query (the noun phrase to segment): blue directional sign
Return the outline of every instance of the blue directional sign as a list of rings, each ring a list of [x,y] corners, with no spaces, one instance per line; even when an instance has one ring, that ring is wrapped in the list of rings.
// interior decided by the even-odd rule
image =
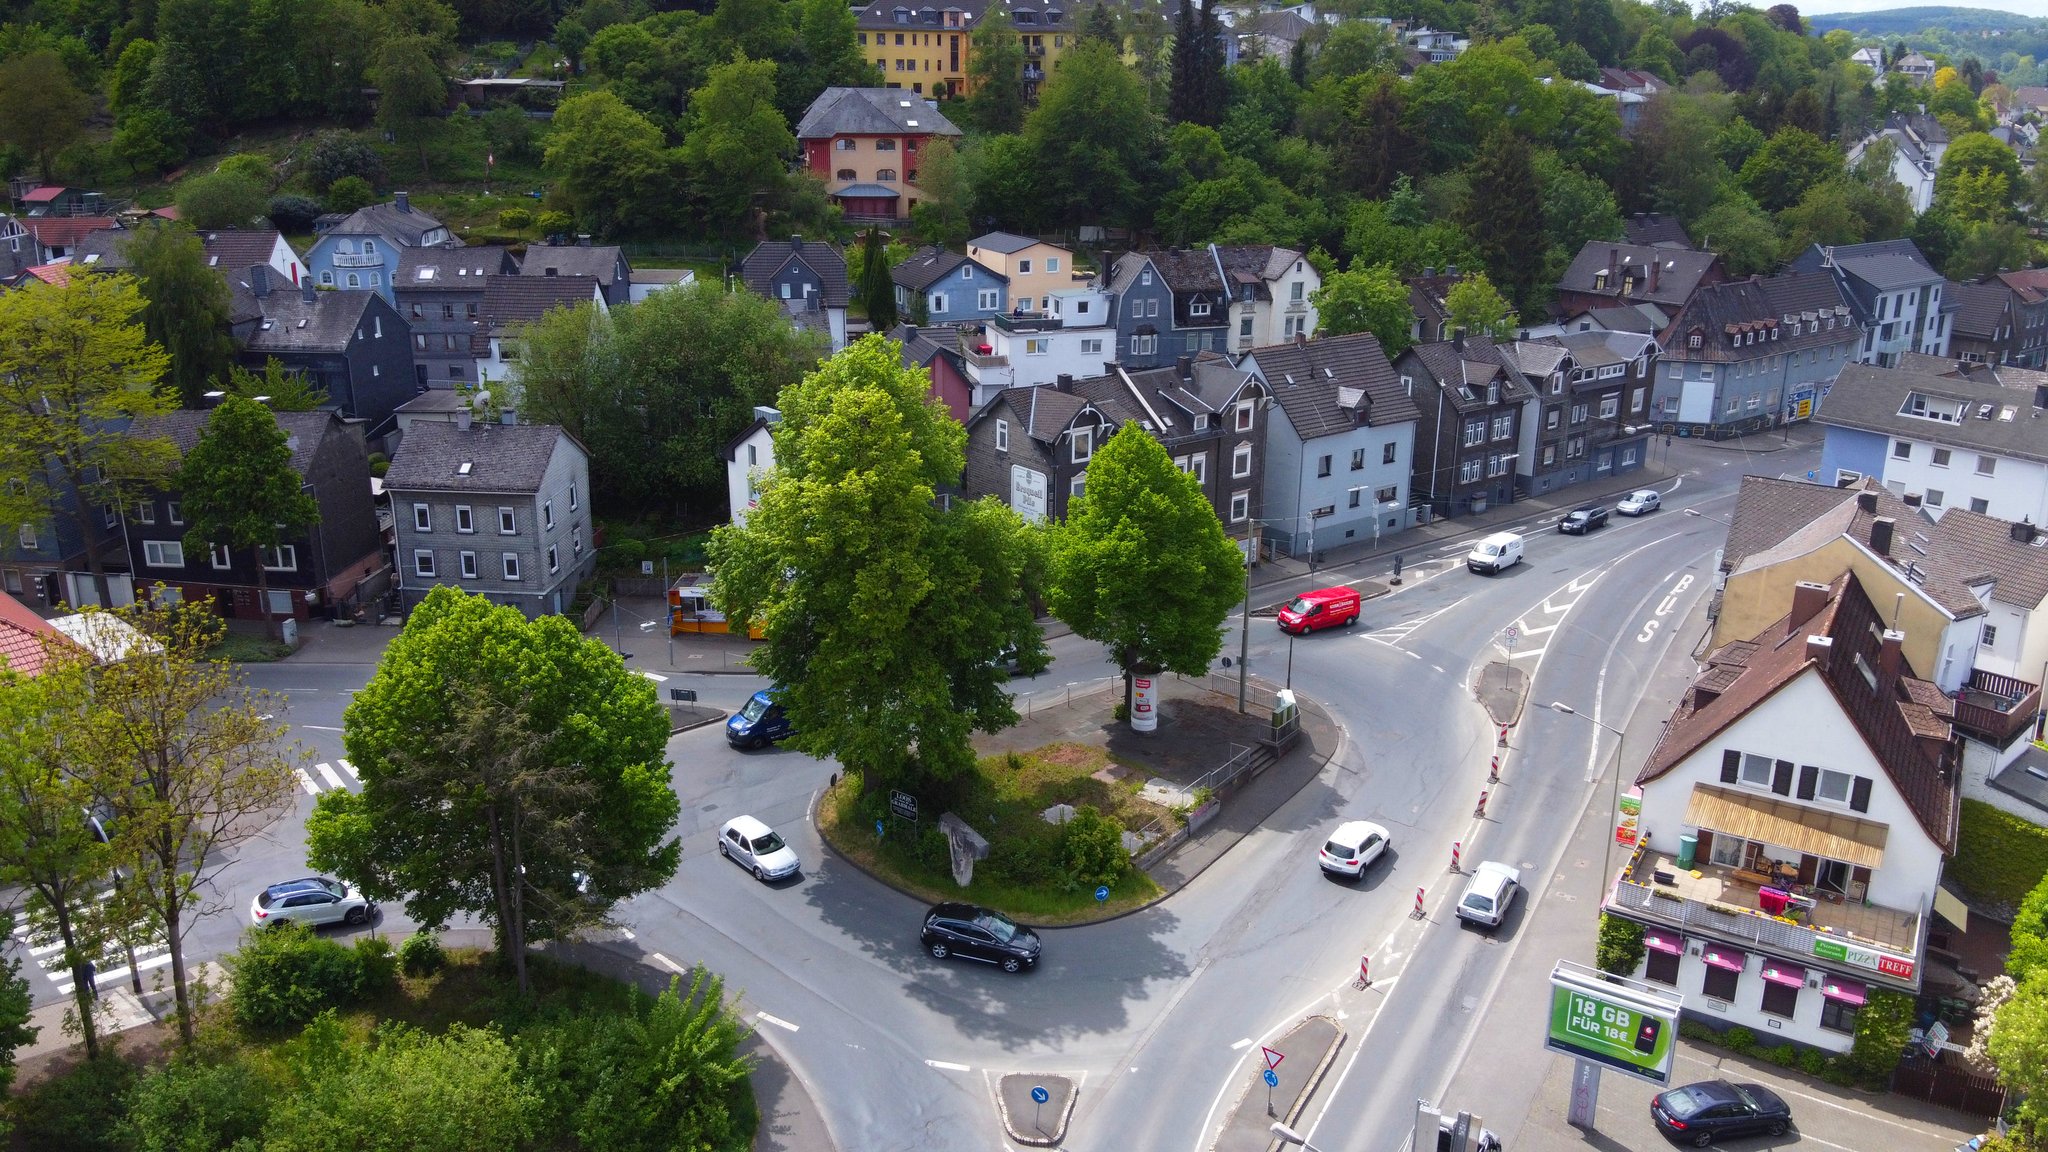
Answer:
[[[885,835],[885,825],[883,820],[878,818],[876,821],[876,831],[878,839]]]
[[[1033,1086],[1031,1090],[1031,1098],[1035,1103],[1042,1104],[1049,1101],[1049,1092],[1044,1086]]]
[[[1277,1087],[1278,1081],[1277,1071],[1269,1068],[1263,1071],[1263,1077],[1264,1081],[1269,1088]]]
[[[1095,894],[1095,899],[1099,902],[1103,902],[1107,900],[1111,891],[1106,885],[1097,887]]]

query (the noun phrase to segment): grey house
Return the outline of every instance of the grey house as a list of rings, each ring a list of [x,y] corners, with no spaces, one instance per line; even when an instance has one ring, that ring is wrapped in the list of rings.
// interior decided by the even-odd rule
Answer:
[[[451,388],[475,383],[475,358],[471,350],[471,335],[478,323],[488,277],[515,274],[519,267],[506,248],[499,246],[460,247],[448,245],[401,250],[394,290],[397,308],[411,328],[414,382],[417,387]]]
[[[477,421],[462,411],[453,423],[414,422],[384,478],[394,515],[398,581],[406,609],[416,606],[437,584],[449,584],[517,608],[530,617],[565,612],[594,563],[586,450],[560,427]]]
[[[1367,333],[1254,348],[1237,365],[1263,381],[1273,402],[1250,419],[1266,421],[1263,503],[1253,514],[1274,551],[1296,554],[1377,539],[1400,532],[1410,524],[1410,475],[1419,409],[1402,387],[1378,340]]]
[[[1419,411],[1413,470],[1414,492],[1440,515],[1458,515],[1513,501],[1515,497],[1522,422],[1533,393],[1517,359],[1508,357],[1489,339],[1456,337],[1451,340],[1415,344],[1394,363],[1405,395],[1411,395]]]
[[[1532,465],[1526,451],[1518,468],[1524,479],[1523,492],[1541,493],[1556,487],[1612,477],[1641,469],[1646,462],[1652,427],[1649,395],[1659,353],[1654,338],[1642,334],[1611,331],[1569,332],[1543,341],[1568,351],[1561,382],[1554,373],[1538,386],[1532,376],[1529,381],[1538,391],[1537,402],[1527,410],[1531,417],[1540,410],[1544,435],[1561,436],[1561,442],[1542,444]],[[1502,348],[1511,354],[1530,345]],[[1531,442],[1531,434],[1525,427],[1523,443]]]
[[[1231,298],[1215,256],[1206,248],[1126,253],[1113,263],[1108,282],[1114,295],[1117,321],[1117,360],[1129,368],[1152,368],[1172,363],[1177,356],[1226,349]]]
[[[833,353],[846,346],[846,310],[850,297],[846,258],[830,244],[806,240],[798,234],[787,241],[762,241],[742,261],[742,280],[750,291],[781,304],[797,324],[829,333]]]
[[[273,358],[326,393],[330,402],[344,417],[363,421],[370,439],[381,437],[391,428],[393,411],[416,392],[409,325],[383,296],[368,290],[317,290],[311,278],[303,279],[296,290],[282,283],[270,268],[260,265],[246,269],[230,288],[239,288],[253,307],[254,317],[234,325],[241,363],[259,372]]]
[[[528,247],[522,262],[513,271],[520,275],[544,277],[561,276],[589,276],[597,280],[606,304],[613,308],[631,300],[632,269],[619,246],[590,245],[584,238],[574,245],[542,244]]]
[[[1834,278],[1823,270],[1732,282],[1699,289],[1660,336],[1662,366],[1653,387],[1652,404],[1660,432],[1717,439],[1811,417],[1825,389],[1855,356],[1865,334]]]
[[[1939,357],[1947,355],[1953,314],[1961,307],[1961,300],[1951,295],[1944,299],[1946,281],[1910,238],[1837,246],[1812,245],[1791,262],[1790,272],[1825,273],[1833,278],[1862,329],[1862,341],[1854,357],[1864,363],[1897,368],[1902,353],[1915,352]]]

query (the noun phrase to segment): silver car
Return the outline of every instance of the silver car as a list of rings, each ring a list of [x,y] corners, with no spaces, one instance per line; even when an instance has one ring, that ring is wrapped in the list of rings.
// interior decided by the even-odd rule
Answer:
[[[314,925],[337,923],[359,925],[366,922],[376,910],[375,904],[367,900],[353,887],[336,880],[314,876],[271,885],[253,897],[251,908],[252,923],[258,926],[273,926],[289,920]]]
[[[797,873],[802,869],[797,854],[769,826],[754,817],[742,815],[727,821],[721,828],[719,835],[719,849],[721,854],[748,870],[760,881],[780,879]]]
[[[1479,863],[1474,870],[1465,892],[1456,906],[1456,914],[1461,919],[1488,927],[1498,927],[1511,907],[1520,888],[1518,870],[1494,861]]]
[[[1639,516],[1658,509],[1661,505],[1661,496],[1656,490],[1645,489],[1631,492],[1616,504],[1616,511],[1622,515]]]

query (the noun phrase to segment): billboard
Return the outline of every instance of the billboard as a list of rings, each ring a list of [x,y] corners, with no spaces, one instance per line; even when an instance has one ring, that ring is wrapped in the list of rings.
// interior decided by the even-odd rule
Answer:
[[[1591,968],[1560,960],[1551,976],[1553,997],[1545,1046],[1549,1049],[1663,1085],[1669,1081],[1676,1050],[1678,1014],[1683,1000],[1678,995],[1634,980],[1612,976]]]

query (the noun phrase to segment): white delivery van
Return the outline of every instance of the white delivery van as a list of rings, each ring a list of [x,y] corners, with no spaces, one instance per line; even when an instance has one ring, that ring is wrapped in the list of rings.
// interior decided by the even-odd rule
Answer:
[[[1488,536],[1476,543],[1467,556],[1466,560],[1469,571],[1495,574],[1523,560],[1524,539],[1521,535],[1510,532],[1500,532]]]

